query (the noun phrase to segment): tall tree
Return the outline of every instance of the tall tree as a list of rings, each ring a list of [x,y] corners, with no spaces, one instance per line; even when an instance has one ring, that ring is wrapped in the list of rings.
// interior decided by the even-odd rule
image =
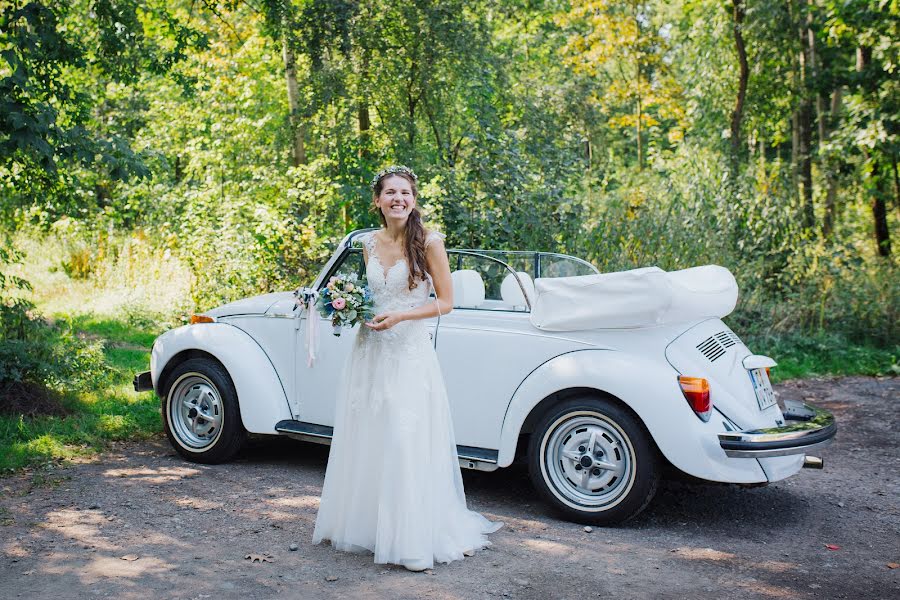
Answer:
[[[731,140],[733,161],[737,159],[742,144],[741,127],[749,77],[749,68],[743,32],[744,21],[746,17],[746,9],[744,0],[732,0],[732,24],[735,47],[738,59],[739,71],[738,86],[735,103],[731,119]]]
[[[845,99],[846,115],[836,135],[842,141],[846,150],[850,150],[859,157],[859,173],[863,191],[869,203],[876,250],[879,255],[886,257],[891,255],[891,245],[887,206],[893,186],[893,164],[900,148],[900,83],[896,75],[896,66],[900,60],[900,5],[872,0],[852,0],[848,2],[828,2],[829,16],[827,27],[830,40],[857,59],[847,67],[853,71],[847,79]]]
[[[596,78],[598,83],[597,101],[607,115],[607,125],[613,129],[634,129],[637,169],[644,169],[647,129],[660,125],[663,120],[675,120],[675,127],[679,127],[683,112],[678,101],[680,89],[671,76],[666,59],[668,45],[654,16],[654,3],[642,0],[575,0],[569,12],[559,15],[558,22],[572,31],[569,40],[561,50],[566,60],[578,72],[584,72]]]

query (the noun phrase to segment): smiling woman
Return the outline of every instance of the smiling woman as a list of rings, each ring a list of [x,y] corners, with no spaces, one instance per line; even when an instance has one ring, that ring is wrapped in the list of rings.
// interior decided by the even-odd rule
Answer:
[[[376,563],[396,563],[416,572],[432,567],[435,561],[451,562],[491,544],[484,535],[501,527],[467,508],[446,388],[436,354],[423,319],[451,311],[453,303],[449,262],[440,233],[424,231],[416,205],[416,175],[407,167],[391,167],[378,174],[373,183],[373,204],[385,228],[365,235],[364,244],[366,271],[377,315],[360,329],[339,378],[335,410],[336,416],[325,481],[312,542],[328,539],[339,550],[351,551],[372,550]],[[437,294],[433,303],[428,301],[432,286]]]
[[[416,206],[418,191],[417,186],[418,178],[411,169],[401,166],[391,166],[380,172],[373,181],[373,202],[372,209],[378,216],[387,233],[392,234],[380,244],[383,252],[380,256],[392,266],[401,260],[406,259],[409,272],[408,277],[409,288],[413,290],[418,284],[416,280],[423,278],[425,266],[425,231],[422,224],[421,215]],[[389,221],[393,223],[392,227],[388,226]]]

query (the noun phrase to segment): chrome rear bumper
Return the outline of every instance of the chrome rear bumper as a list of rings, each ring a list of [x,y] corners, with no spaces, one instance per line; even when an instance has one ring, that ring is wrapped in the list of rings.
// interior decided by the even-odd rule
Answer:
[[[833,416],[830,412],[808,405],[796,403],[786,407],[785,416],[786,426],[754,430],[718,433],[720,445],[728,457],[755,458],[804,454],[813,449],[829,444],[836,434],[837,426]]]

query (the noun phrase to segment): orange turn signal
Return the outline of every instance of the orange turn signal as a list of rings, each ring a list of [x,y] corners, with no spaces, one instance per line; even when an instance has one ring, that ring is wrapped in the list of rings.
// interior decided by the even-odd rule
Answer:
[[[201,315],[192,314],[190,320],[190,324],[205,323],[213,323],[214,319],[207,315],[199,314]]]
[[[684,395],[689,404],[698,417],[705,422],[708,421],[711,415],[712,403],[710,398],[709,385],[707,380],[703,378],[679,376],[678,381]]]

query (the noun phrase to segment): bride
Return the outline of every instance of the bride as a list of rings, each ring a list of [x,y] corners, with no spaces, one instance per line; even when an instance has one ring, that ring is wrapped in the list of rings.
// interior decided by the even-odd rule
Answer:
[[[312,543],[328,539],[336,549],[355,552],[373,551],[375,563],[396,563],[416,572],[431,568],[435,561],[448,563],[492,544],[485,536],[503,526],[467,509],[446,391],[438,360],[423,319],[449,313],[453,305],[449,263],[440,232],[424,231],[417,205],[417,177],[408,167],[396,166],[380,171],[373,180],[373,203],[384,228],[363,237],[367,279],[374,298],[376,316],[359,330],[337,386],[335,427]],[[432,285],[436,301],[428,302]]]

